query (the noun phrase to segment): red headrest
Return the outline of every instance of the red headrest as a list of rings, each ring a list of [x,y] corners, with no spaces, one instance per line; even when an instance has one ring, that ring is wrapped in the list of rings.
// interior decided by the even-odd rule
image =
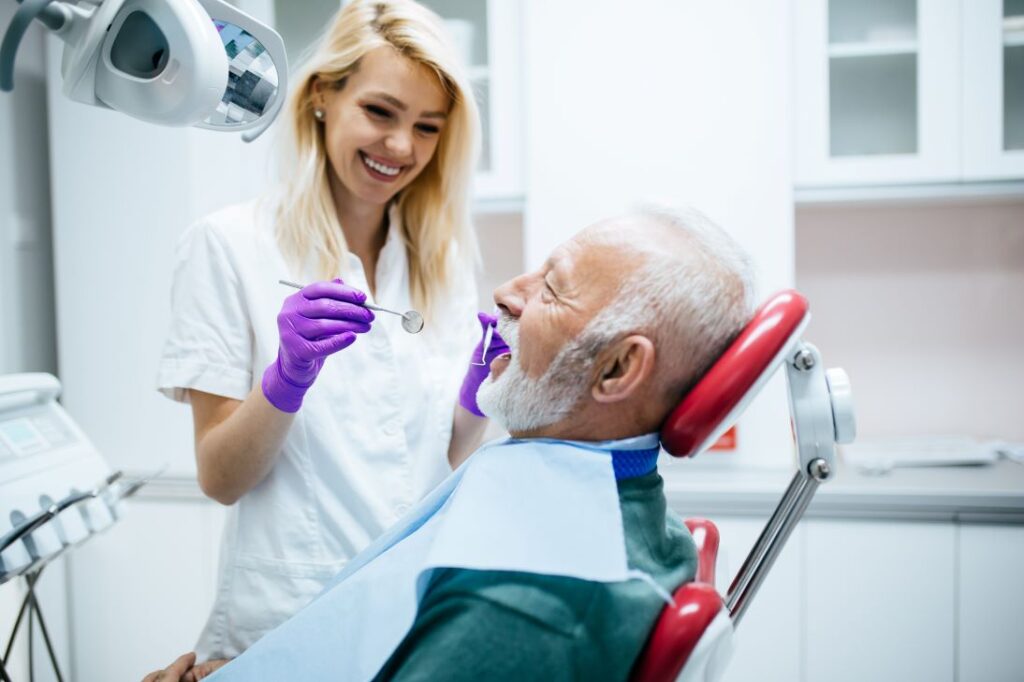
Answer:
[[[676,457],[690,457],[709,447],[734,421],[796,344],[809,318],[808,301],[796,290],[784,290],[774,295],[759,307],[746,327],[668,417],[661,430],[661,441],[665,450]]]

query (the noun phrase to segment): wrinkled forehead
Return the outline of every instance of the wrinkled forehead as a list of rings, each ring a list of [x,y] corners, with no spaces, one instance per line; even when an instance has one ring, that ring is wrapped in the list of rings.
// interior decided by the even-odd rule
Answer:
[[[630,270],[644,260],[654,241],[648,226],[639,221],[624,218],[606,220],[590,225],[579,232],[561,246],[565,253],[592,266],[602,266],[602,270],[619,275],[627,275]]]
[[[554,250],[545,267],[547,276],[552,278],[556,287],[572,295],[580,304],[581,308],[600,308],[612,298],[620,286],[645,259],[642,251],[632,248],[626,232],[618,231],[602,223],[583,230]]]
[[[603,279],[614,276],[621,267],[622,243],[611,235],[604,235],[588,229],[579,232],[553,250],[548,260],[547,266],[570,281],[593,276]]]
[[[594,249],[605,248],[615,250],[623,254],[629,254],[632,259],[642,262],[653,256],[669,256],[681,262],[686,261],[698,255],[699,249],[695,243],[692,234],[674,225],[666,223],[654,217],[641,214],[621,217],[602,221],[587,227],[574,237]]]

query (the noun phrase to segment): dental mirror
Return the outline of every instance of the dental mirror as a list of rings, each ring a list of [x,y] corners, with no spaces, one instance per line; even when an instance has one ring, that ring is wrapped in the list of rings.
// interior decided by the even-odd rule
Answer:
[[[419,312],[412,310],[402,313],[369,303],[364,302],[361,306],[374,311],[384,312],[396,315],[402,318],[401,324],[403,329],[410,334],[415,334],[421,332],[424,326],[424,320],[422,316]],[[304,288],[303,285],[281,279],[278,283],[298,289]]]

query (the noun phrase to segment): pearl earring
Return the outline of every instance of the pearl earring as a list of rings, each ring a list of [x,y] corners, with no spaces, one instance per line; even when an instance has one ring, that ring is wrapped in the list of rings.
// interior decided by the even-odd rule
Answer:
[[[319,107],[314,110],[314,116],[317,120],[322,122],[325,117],[325,111]]]

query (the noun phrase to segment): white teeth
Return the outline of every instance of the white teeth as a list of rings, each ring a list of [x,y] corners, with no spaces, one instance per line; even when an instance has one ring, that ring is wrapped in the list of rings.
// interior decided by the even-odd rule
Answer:
[[[362,155],[362,159],[367,166],[376,171],[385,175],[394,176],[400,172],[401,168],[399,167],[393,167],[384,165],[369,158],[368,156]]]

